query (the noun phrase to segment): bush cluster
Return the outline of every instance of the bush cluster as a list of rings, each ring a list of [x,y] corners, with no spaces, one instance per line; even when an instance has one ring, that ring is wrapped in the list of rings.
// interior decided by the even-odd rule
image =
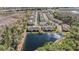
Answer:
[[[17,22],[12,25],[14,26],[10,27],[6,26],[5,28],[0,31],[2,31],[0,35],[0,50],[16,50],[17,46],[19,42],[22,38],[22,32],[23,34],[25,30],[26,32],[27,24],[26,26],[27,22],[26,24],[27,20],[27,17],[22,18],[21,20],[17,20]]]

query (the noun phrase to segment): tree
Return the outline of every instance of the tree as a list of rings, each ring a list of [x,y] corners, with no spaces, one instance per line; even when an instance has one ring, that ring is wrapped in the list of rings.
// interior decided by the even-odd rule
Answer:
[[[68,38],[70,39],[65,39],[61,41],[56,43],[52,42],[49,42],[47,43],[43,46],[36,49],[36,50],[41,51],[72,51],[78,49],[76,45],[77,44],[79,43],[76,43],[74,39],[72,39]],[[78,40],[78,42],[79,42],[79,41]],[[61,44],[60,45],[60,43],[61,43]]]

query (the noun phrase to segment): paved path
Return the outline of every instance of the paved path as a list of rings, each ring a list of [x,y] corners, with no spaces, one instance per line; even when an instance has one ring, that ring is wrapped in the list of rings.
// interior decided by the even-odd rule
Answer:
[[[38,19],[37,21],[38,15],[38,11],[36,11],[35,18],[35,26],[38,26]]]

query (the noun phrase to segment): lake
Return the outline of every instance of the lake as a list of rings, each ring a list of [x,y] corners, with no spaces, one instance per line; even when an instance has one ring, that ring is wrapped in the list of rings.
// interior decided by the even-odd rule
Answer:
[[[25,39],[24,47],[23,51],[33,51],[39,47],[43,46],[46,42],[48,42],[53,41],[53,42],[57,40],[58,39],[62,38],[62,36],[58,34],[54,33],[55,34],[36,34],[30,33],[26,36],[28,37]]]

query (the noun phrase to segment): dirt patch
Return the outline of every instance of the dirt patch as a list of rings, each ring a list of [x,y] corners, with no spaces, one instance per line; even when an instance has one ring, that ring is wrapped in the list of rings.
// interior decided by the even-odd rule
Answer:
[[[24,42],[27,35],[26,30],[22,35],[23,38],[22,38],[17,47],[17,51],[19,51],[23,50]]]

